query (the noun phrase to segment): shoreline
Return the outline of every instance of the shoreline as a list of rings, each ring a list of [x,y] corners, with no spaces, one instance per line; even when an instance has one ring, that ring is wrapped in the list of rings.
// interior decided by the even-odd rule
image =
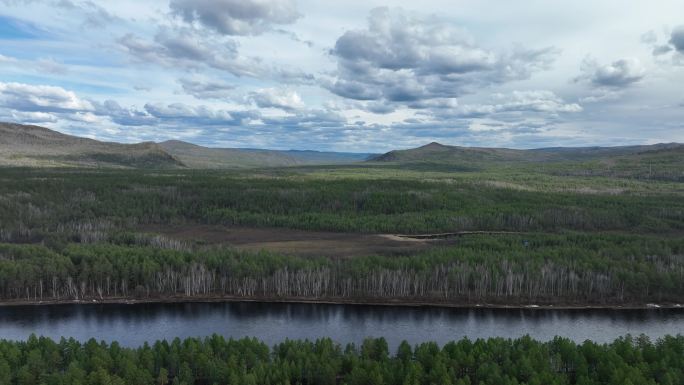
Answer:
[[[229,296],[207,296],[203,297],[166,297],[144,298],[116,298],[68,300],[0,300],[0,308],[18,306],[70,305],[103,305],[122,304],[126,305],[145,304],[192,303],[233,303],[242,302],[265,303],[315,304],[334,305],[377,306],[396,307],[423,307],[436,308],[469,309],[552,310],[646,310],[669,309],[684,309],[684,305],[676,303],[642,303],[620,304],[532,304],[470,303],[457,303],[403,300],[374,300],[331,298],[326,299],[308,298],[245,297]]]

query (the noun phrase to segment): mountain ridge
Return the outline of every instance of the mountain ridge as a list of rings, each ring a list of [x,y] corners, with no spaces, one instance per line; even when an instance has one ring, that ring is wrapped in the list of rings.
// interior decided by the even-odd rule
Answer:
[[[620,156],[648,154],[654,154],[659,152],[676,151],[684,152],[684,144],[676,143],[660,143],[649,145],[636,145],[605,147],[598,146],[580,147],[551,147],[528,149],[494,148],[486,147],[467,147],[447,145],[436,142],[432,142],[415,148],[390,151],[372,158],[371,162],[432,162],[439,163],[485,161],[512,162],[510,161],[526,162],[563,161],[583,161]]]
[[[327,164],[343,164],[363,161],[376,154],[360,153],[332,152],[309,150],[280,150],[206,147],[188,142],[173,139],[157,143],[150,141],[132,144],[108,142],[65,134],[42,126],[0,122],[0,166],[73,167],[156,168],[164,169],[171,168],[219,169],[242,168],[275,167]]]

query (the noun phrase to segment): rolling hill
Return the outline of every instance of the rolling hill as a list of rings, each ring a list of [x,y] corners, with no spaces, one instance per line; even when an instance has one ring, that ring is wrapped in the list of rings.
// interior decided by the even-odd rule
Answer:
[[[100,141],[63,134],[45,127],[7,123],[0,123],[0,166],[61,167],[100,167],[166,169],[171,168],[214,169],[298,166],[299,165],[342,164],[363,161],[376,154],[308,151],[291,150],[287,151],[232,148],[210,148],[175,140],[166,141],[161,143],[147,142],[135,144],[125,144]]]
[[[168,153],[183,162],[187,167],[207,169],[265,167],[278,167],[304,165],[331,164],[340,164],[364,161],[375,154],[289,150],[285,151],[258,149],[226,148],[212,148],[200,146],[182,141],[170,140],[158,144]]]
[[[577,176],[595,176],[684,181],[684,144],[673,143],[646,145],[607,147],[562,147],[521,150],[498,148],[487,148],[448,146],[433,142],[427,145],[412,149],[391,151],[370,159],[369,163],[390,165],[400,167],[427,170],[475,171],[487,168],[497,169],[503,167],[537,167],[542,164],[546,172],[556,175]]]
[[[544,148],[524,150],[501,148],[470,147],[450,146],[434,142],[417,148],[404,150],[396,150],[371,158],[370,161],[377,162],[395,162],[399,163],[414,162],[446,163],[463,162],[549,162],[572,161],[585,161],[632,156],[643,158],[684,152],[684,145],[676,143],[628,146],[606,147],[564,147]]]
[[[85,167],[144,168],[156,168],[160,169],[184,167],[182,163],[153,142],[147,142],[135,144],[126,144],[107,142],[67,135],[39,126],[0,123],[0,166],[65,167],[76,166]]]

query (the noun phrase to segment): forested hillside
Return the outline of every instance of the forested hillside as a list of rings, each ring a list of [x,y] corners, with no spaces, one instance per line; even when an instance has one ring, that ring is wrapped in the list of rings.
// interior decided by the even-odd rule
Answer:
[[[684,144],[671,143],[648,145],[609,147],[564,147],[523,150],[500,148],[488,148],[449,146],[434,142],[414,149],[392,151],[372,158],[372,162],[414,166],[419,165],[430,168],[460,167],[464,169],[479,169],[485,167],[507,168],[511,165],[532,167],[553,170],[560,175],[595,176],[684,181]]]
[[[207,384],[275,385],[288,384],[344,385],[393,384],[488,385],[527,384],[562,385],[566,384],[597,385],[673,385],[684,383],[684,336],[668,337],[653,342],[644,337],[625,337],[608,344],[599,344],[589,341],[579,344],[558,337],[548,342],[539,342],[526,337],[513,340],[500,338],[452,341],[440,346],[432,341],[413,346],[403,342],[395,352],[390,352],[384,339],[367,339],[359,346],[352,344],[343,347],[327,338],[314,341],[287,340],[271,348],[255,339],[234,340],[215,335],[202,339],[162,341],[136,348],[125,348],[116,343],[109,344],[93,340],[83,343],[68,338],[58,341],[32,336],[26,341],[14,342],[0,341],[0,383],[9,385],[44,384],[178,385]]]

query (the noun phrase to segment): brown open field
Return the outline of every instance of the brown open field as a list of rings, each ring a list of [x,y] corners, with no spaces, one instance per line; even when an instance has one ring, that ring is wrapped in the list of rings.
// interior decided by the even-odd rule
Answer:
[[[276,228],[228,227],[223,226],[201,225],[163,226],[156,225],[145,227],[141,230],[145,232],[161,234],[169,238],[185,242],[232,247],[243,250],[257,251],[262,250],[286,254],[305,256],[350,257],[368,255],[400,255],[413,253],[431,248],[453,244],[457,242],[456,238],[434,239],[418,239],[388,234],[366,234],[311,231]]]

